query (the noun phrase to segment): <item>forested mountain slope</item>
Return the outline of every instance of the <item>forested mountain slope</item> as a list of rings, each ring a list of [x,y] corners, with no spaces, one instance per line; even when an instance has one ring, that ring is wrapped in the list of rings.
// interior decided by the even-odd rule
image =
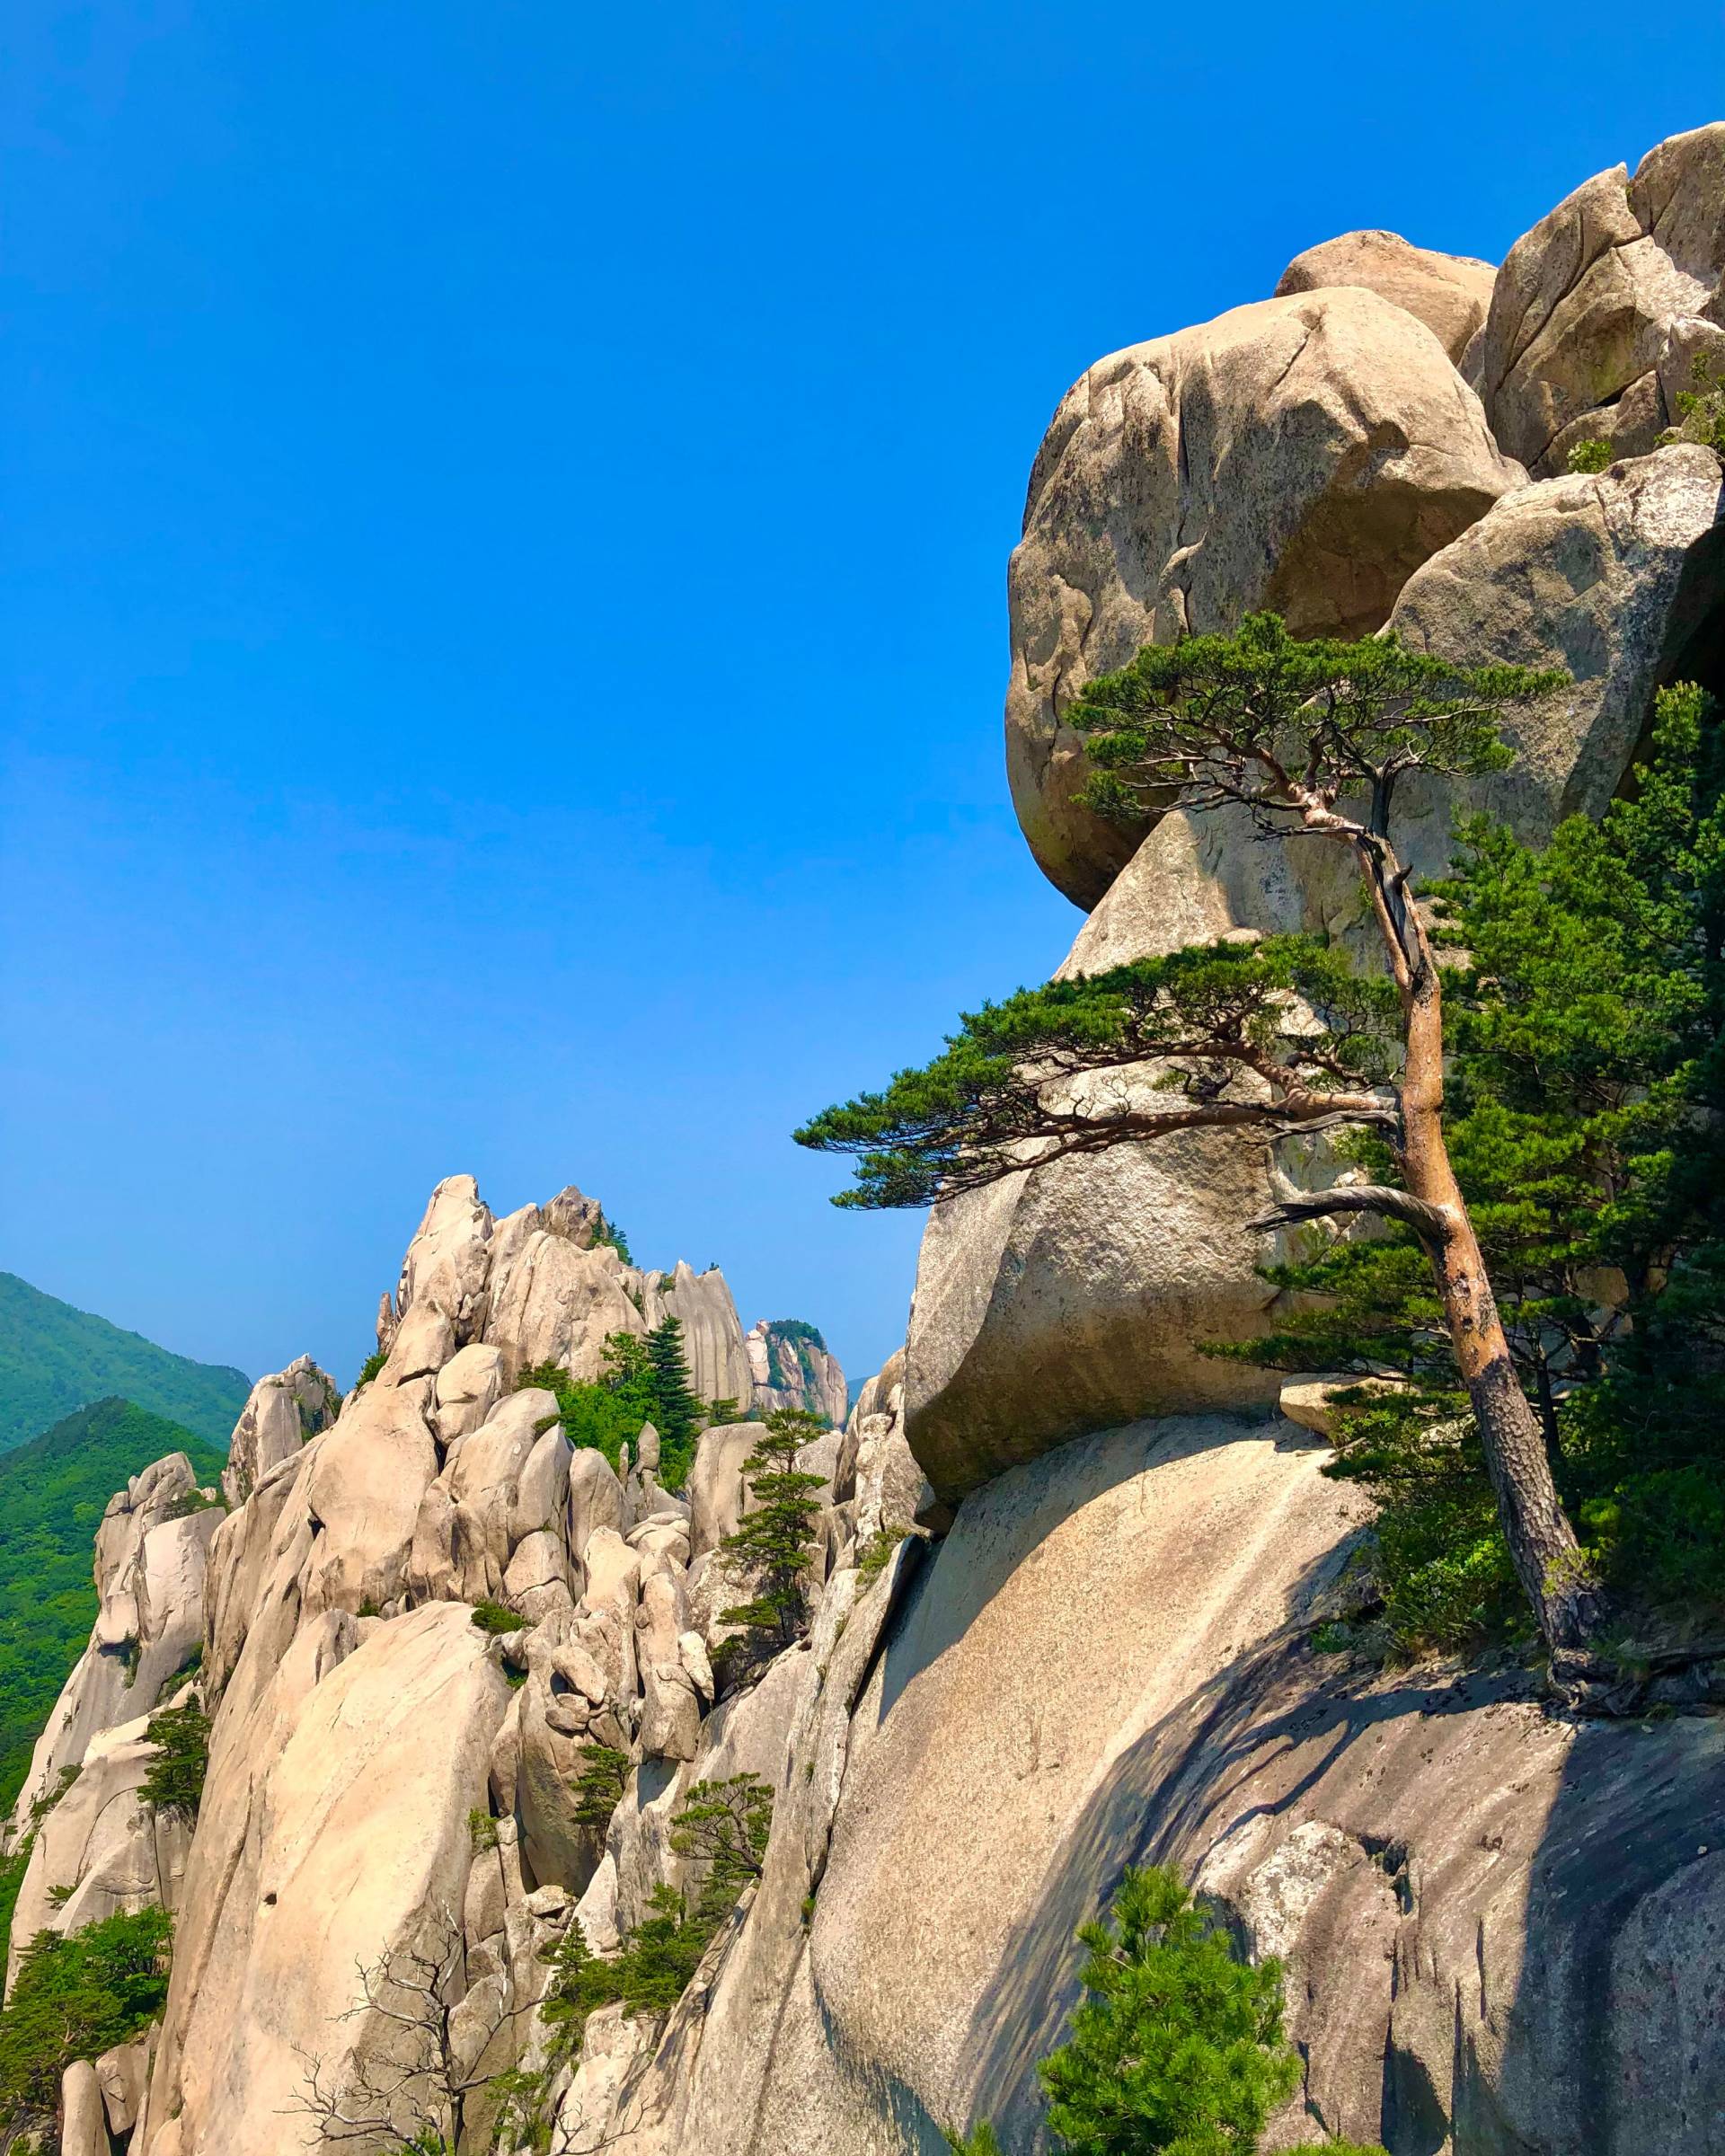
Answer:
[[[118,1397],[174,1420],[211,1445],[224,1445],[251,1387],[248,1376],[232,1366],[206,1365],[170,1352],[138,1335],[49,1295],[12,1273],[0,1273],[0,1451],[31,1440],[60,1418],[94,1401]]]

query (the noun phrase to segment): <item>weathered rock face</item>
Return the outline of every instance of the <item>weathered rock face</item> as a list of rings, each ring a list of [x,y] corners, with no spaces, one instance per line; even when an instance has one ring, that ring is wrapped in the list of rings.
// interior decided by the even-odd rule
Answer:
[[[1288,265],[1276,288],[1276,296],[1354,285],[1371,290],[1423,323],[1438,338],[1453,364],[1459,367],[1472,340],[1482,329],[1491,300],[1497,273],[1493,265],[1474,258],[1452,255],[1416,247],[1394,233],[1380,230],[1352,232],[1305,250]]]
[[[435,1417],[490,1390],[465,1343],[436,1371],[366,1388],[334,1424],[267,1469],[212,1547],[201,1699],[214,1710],[209,1772],[194,1840],[137,1798],[150,1754],[140,1720],[101,1733],[40,1834],[20,1904],[20,1926],[68,1924],[157,1898],[177,1910],[173,1985],[160,2033],[68,2086],[69,2122],[130,2136],[129,2156],[269,2156],[309,2142],[307,2056],[322,2056],[325,2085],[361,2072],[389,2038],[357,1974],[410,1950],[445,1949],[450,2065],[473,2081],[461,2147],[490,2149],[496,2072],[542,2069],[557,2145],[632,2156],[935,2156],[942,2123],[993,2115],[1014,2156],[1039,2149],[1034,2060],[1057,2038],[1078,1966],[1069,1932],[1134,1859],[1164,1857],[1201,1878],[1254,1948],[1285,1955],[1306,2084],[1270,2146],[1323,2131],[1458,2154],[1701,2155],[1724,2070],[1711,2008],[1725,1892],[1692,1849],[1718,1846],[1720,1744],[1710,1723],[1579,1733],[1501,1682],[1343,1677],[1304,1645],[1312,1610],[1356,1542],[1361,1500],[1320,1474],[1327,1448],[1280,1419],[1190,1415],[1102,1431],[995,1476],[965,1499],[943,1542],[900,1539],[924,1491],[905,1431],[902,1359],[862,1388],[854,1418],[802,1456],[826,1480],[810,1637],[721,1700],[710,1657],[717,1542],[740,1511],[749,1426],[706,1435],[687,1508],[636,1468],[623,1480],[545,1423],[550,1395],[514,1392],[446,1442]],[[749,1772],[775,1797],[765,1865],[664,2028],[598,2016],[577,2060],[553,2057],[534,2009],[548,1978],[544,1952],[574,1922],[602,1953],[646,1914],[655,1886],[695,1883],[672,1824],[693,1784]],[[624,1797],[603,1833],[574,1817],[580,1774],[597,1745],[628,1761]],[[512,1599],[529,1622],[493,1642],[460,1600],[482,1591]]]
[[[1305,2082],[1266,2146],[1339,2134],[1467,2156],[1710,2151],[1725,2067],[1711,2000],[1722,1975],[1718,1775],[1725,1744],[1711,1721],[1606,1728],[1550,1719],[1508,1679],[1340,1675],[1305,1646],[1300,1619],[1355,1543],[1358,1503],[1318,1473],[1324,1454],[1284,1423],[1251,1429],[1195,1418],[1105,1433],[1004,1476],[969,1503],[931,1564],[898,1566],[850,1614],[820,1693],[795,1710],[774,1837],[760,1889],[648,2057],[605,2032],[559,2115],[622,2156],[938,2156],[943,2124],[992,2116],[1014,2156],[1043,2148],[1034,2064],[1059,2039],[1082,1957],[1071,1934],[1133,1861],[1172,1861],[1222,1904],[1252,1951],[1281,1953]]]
[[[1267,1374],[1200,1355],[1203,1340],[1238,1340],[1265,1329],[1274,1296],[1257,1269],[1283,1253],[1243,1225],[1272,1200],[1264,1158],[1220,1134],[1201,1134],[1101,1160],[1057,1162],[936,1209],[923,1241],[906,1374],[908,1436],[936,1490],[951,1499],[1048,1445],[1124,1418],[1269,1403],[1276,1389]],[[1469,785],[1403,784],[1393,831],[1401,853],[1425,878],[1442,870],[1456,811],[1485,806],[1536,841],[1567,813],[1599,813],[1619,785],[1650,721],[1655,688],[1677,676],[1725,679],[1725,476],[1711,451],[1676,445],[1593,477],[1561,477],[1516,490],[1408,579],[1390,622],[1409,644],[1450,657],[1565,669],[1575,685],[1513,722],[1514,767]],[[1316,927],[1372,947],[1361,888],[1340,850],[1309,845],[1296,855],[1261,844],[1236,816],[1178,812],[1162,819],[1091,915],[1061,971],[1084,974],[1246,928],[1272,932]]]
[[[95,1736],[150,1712],[168,1683],[203,1643],[207,1556],[224,1514],[200,1496],[190,1460],[177,1453],[145,1470],[110,1502],[96,1536],[95,1581],[101,1606],[89,1646],[75,1667],[37,1744],[13,1815],[13,1840],[28,1831],[32,1807],[49,1798],[68,1771],[80,1765]]]
[[[785,1384],[769,1326],[744,1339],[722,1274],[627,1267],[578,1190],[495,1220],[467,1177],[438,1186],[378,1321],[384,1368],[328,1422],[312,1365],[260,1386],[237,1433],[229,1515],[190,1510],[190,1469],[164,1462],[114,1501],[97,1542],[102,1619],[32,1770],[44,1806],[13,1936],[157,1899],[176,1910],[173,1987],[160,2030],[67,2075],[62,2138],[93,2156],[129,2132],[128,2156],[267,2156],[309,2144],[307,2056],[336,2082],[385,2055],[393,2025],[361,2003],[357,1966],[435,1948],[447,2064],[465,2084],[461,2156],[523,2156],[548,2133],[571,2156],[940,2156],[945,2126],[993,2117],[1012,2156],[1043,2148],[1034,2064],[1059,2037],[1081,1961],[1071,1935],[1134,1860],[1170,1860],[1219,1903],[1249,1950],[1283,1956],[1305,2084],[1266,2146],[1341,2134],[1418,2156],[1712,2156],[1725,2101],[1725,1740],[1713,1719],[1596,1728],[1546,1710],[1526,1675],[1357,1672],[1312,1652],[1312,1624],[1363,1533],[1363,1501],[1324,1476],[1325,1389],[1279,1381],[1197,1353],[1265,1321],[1267,1246],[1242,1226],[1269,1193],[1261,1160],[1218,1142],[1031,1171],[935,1216],[924,1246],[909,1342],[799,1461],[820,1483],[806,1571],[809,1637],[747,1674],[717,1654],[748,1584],[730,1569],[756,1425],[705,1432],[686,1492],[668,1493],[650,1425],[613,1469],[569,1445],[536,1365],[597,1374],[605,1335],[680,1316],[697,1392],[843,1410],[837,1366]],[[1039,462],[1013,579],[1024,799],[1067,886],[1101,897],[1063,969],[1082,972],[1243,927],[1358,927],[1347,879],[1248,842],[1225,817],[1164,816],[1120,869],[1054,791],[1059,702],[1144,636],[1225,624],[1252,603],[1350,632],[1384,619],[1424,649],[1568,667],[1577,685],[1519,733],[1516,769],[1482,795],[1408,797],[1396,836],[1422,870],[1437,865],[1454,805],[1487,798],[1533,835],[1617,786],[1659,683],[1682,672],[1725,684],[1719,461],[1688,447],[1623,462],[1597,478],[1515,486],[1450,358],[1482,365],[1482,267],[1352,234],[1292,264],[1284,296],[1103,363],[1066,402]],[[1623,191],[1637,226],[1591,284],[1588,208],[1504,267],[1505,409],[1549,416],[1623,276],[1650,321],[1669,265],[1694,280],[1719,252],[1712,130],[1657,152]],[[774,1796],[765,1863],[664,2022],[596,2014],[577,2058],[557,2056],[535,2010],[568,1926],[608,1954],[668,1886],[699,1883],[674,1820],[693,1785],[744,1772]],[[147,1709],[202,1630],[195,1696],[215,1717],[196,1837],[142,1805]],[[544,2075],[538,2130],[497,2138],[500,2072]],[[624,1791],[603,1828],[580,1800],[588,1771]]]
[[[265,1474],[332,1422],[341,1401],[334,1382],[308,1356],[301,1356],[281,1372],[261,1379],[252,1390],[230,1440],[229,1462],[221,1480],[229,1507],[242,1503]]]
[[[24,1950],[40,1931],[70,1932],[111,1915],[151,1904],[175,1905],[191,1839],[190,1822],[155,1813],[138,1796],[156,1748],[146,1741],[146,1716],[92,1736],[75,1775],[42,1819],[35,1836],[13,1920],[5,1981],[9,1990]]]
[[[1586,181],[1512,246],[1497,279],[1481,353],[1482,394],[1491,421],[1505,450],[1541,474],[1560,472],[1575,440],[1604,437],[1623,455],[1644,454],[1676,417],[1675,392],[1689,387],[1689,365],[1696,349],[1725,355],[1725,123],[1716,123],[1662,142],[1642,160],[1632,180],[1622,165]]]
[[[442,1603],[358,1636],[353,1619],[332,1612],[301,1633],[248,1710],[218,1718],[150,2101],[149,2156],[250,2156],[312,2142],[309,2122],[294,2116],[305,2093],[308,2056],[321,2055],[334,2073],[366,2041],[376,2016],[335,2019],[359,2000],[355,1964],[370,1966],[442,1913],[461,1913],[472,1851],[467,1814],[483,1803],[489,1751],[511,1695],[463,1606]]]
[[[781,1409],[797,1409],[818,1415],[836,1426],[844,1422],[849,1401],[844,1372],[817,1329],[801,1321],[760,1321],[745,1338],[751,1375],[755,1405],[764,1413]]]
[[[1407,577],[1525,476],[1493,443],[1479,403],[1426,325],[1375,292],[1351,287],[1300,293],[1235,309],[1210,323],[1118,353],[1092,367],[1059,405],[1032,471],[1022,538],[1008,572],[1013,660],[1006,718],[1008,773],[1020,821],[1040,867],[1077,904],[1093,906],[1142,836],[1100,822],[1071,801],[1084,775],[1080,739],[1058,717],[1088,678],[1124,663],[1143,643],[1231,627],[1252,606],[1274,607],[1301,633],[1364,634],[1382,625]]]
[[[1257,1270],[1285,1254],[1284,1241],[1246,1228],[1274,1196],[1264,1152],[1221,1132],[1195,1132],[1155,1144],[1028,1171],[934,1208],[924,1231],[913,1299],[903,1386],[909,1446],[937,1494],[950,1505],[1008,1467],[1092,1429],[1146,1415],[1267,1408],[1276,1401],[1275,1374],[1201,1354],[1202,1342],[1242,1339],[1268,1330],[1277,1294]],[[1060,975],[1088,974],[1235,926],[1225,879],[1190,878],[1195,841],[1222,839],[1182,814],[1164,819],[1082,930]],[[1245,875],[1276,867],[1268,849],[1246,840]],[[1213,916],[1200,927],[1193,908],[1207,901]],[[1149,1091],[1157,1074],[1147,1065],[1139,1082]]]
[[[672,1274],[649,1277],[657,1300],[651,1321],[657,1324],[662,1315],[675,1315],[681,1322],[684,1350],[694,1392],[703,1400],[731,1400],[746,1407],[752,1397],[753,1375],[740,1323],[723,1273],[717,1267],[697,1275],[686,1262],[679,1261]]]
[[[1467,655],[1569,672],[1575,687],[1517,719],[1507,731],[1517,755],[1512,768],[1469,788],[1464,800],[1490,808],[1530,839],[1541,840],[1565,814],[1600,814],[1618,788],[1650,722],[1654,689],[1676,676],[1716,679],[1725,653],[1725,475],[1712,451],[1678,444],[1590,477],[1561,477],[1517,491],[1409,579],[1390,623],[1411,646],[1458,658]],[[1445,857],[1454,800],[1431,788],[1422,800],[1411,791],[1400,841],[1422,871],[1437,870]]]

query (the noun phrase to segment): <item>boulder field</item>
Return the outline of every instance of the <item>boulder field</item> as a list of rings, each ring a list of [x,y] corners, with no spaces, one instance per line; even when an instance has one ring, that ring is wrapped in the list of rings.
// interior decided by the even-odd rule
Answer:
[[[1711,2156],[1725,2129],[1725,1723],[1703,1711],[1609,1725],[1568,1716],[1522,1670],[1373,1669],[1318,1651],[1370,1508],[1326,1476],[1322,1400],[1199,1351],[1271,1321],[1265,1243],[1243,1226],[1270,1194],[1264,1163],[1201,1141],[1030,1171],[935,1212],[924,1237],[906,1347],[801,1457],[818,1483],[808,1637],[738,1679],[729,1534],[747,1513],[747,1426],[707,1429],[684,1489],[665,1489],[650,1425],[619,1463],[570,1447],[542,1366],[597,1376],[606,1336],[680,1316],[698,1393],[842,1412],[844,1381],[801,1327],[741,1328],[721,1275],[632,1268],[578,1192],[495,1219],[466,1176],[439,1185],[379,1312],[377,1371],[344,1401],[309,1360],[260,1383],[237,1427],[220,1505],[170,1459],[113,1499],[97,1538],[98,1626],[41,1740],[11,1833],[31,1847],[14,1937],[160,1901],[175,1913],[166,2013],[146,2037],[66,2072],[61,2145],[81,2156],[275,2156],[322,2147],[315,2086],[358,2086],[394,2058],[388,1971],[436,1970],[439,2072],[463,2092],[460,2155],[762,2156],[942,2156],[947,2130],[994,2119],[1009,2156],[1040,2156],[1036,2072],[1077,1993],[1073,1932],[1135,1860],[1179,1864],[1253,1954],[1282,1956],[1303,2080],[1265,2147],[1342,2135],[1405,2156]],[[1725,687],[1725,482],[1710,450],[1658,444],[1692,354],[1725,339],[1725,126],[1712,126],[1586,183],[1491,266],[1364,231],[1307,248],[1269,296],[1097,362],[1061,403],[1036,463],[1011,580],[1007,774],[1034,859],[1087,912],[1063,970],[1078,973],[1229,932],[1359,925],[1351,892],[1216,817],[1169,814],[1124,835],[1073,807],[1083,745],[1060,717],[1082,683],[1137,647],[1274,606],[1304,632],[1395,631],[1436,653],[1564,666],[1575,685],[1517,738],[1515,765],[1466,793],[1410,791],[1398,840],[1424,870],[1440,865],[1454,809],[1483,801],[1533,835],[1612,798],[1662,683],[1682,674]],[[579,2047],[558,2046],[537,2010],[560,1943],[608,1955],[693,1869],[673,1822],[693,1786],[747,1772],[774,1796],[765,1860],[668,2015],[592,2014]],[[142,1802],[148,1716],[177,1683],[211,1717],[208,1780],[195,1833]],[[596,1746],[623,1757],[622,1792],[601,1825],[575,1786]],[[506,1603],[524,1621],[500,1638],[472,1621],[475,1603]],[[1616,461],[1572,477],[1569,446],[1597,435]],[[495,2085],[531,2086],[539,2139]]]

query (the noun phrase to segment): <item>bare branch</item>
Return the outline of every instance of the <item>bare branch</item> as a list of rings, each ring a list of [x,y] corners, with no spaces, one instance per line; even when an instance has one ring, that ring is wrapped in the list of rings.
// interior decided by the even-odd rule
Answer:
[[[1446,1241],[1455,1226],[1447,1211],[1394,1187],[1376,1185],[1342,1185],[1322,1191],[1287,1196],[1275,1206],[1248,1221],[1248,1228],[1262,1232],[1349,1214],[1366,1214],[1403,1221],[1429,1243]]]

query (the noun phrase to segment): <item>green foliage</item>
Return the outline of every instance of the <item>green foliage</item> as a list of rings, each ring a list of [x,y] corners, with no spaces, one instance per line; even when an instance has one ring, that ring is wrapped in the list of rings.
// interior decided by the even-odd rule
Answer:
[[[885,1525],[864,1544],[857,1557],[857,1567],[863,1586],[871,1584],[884,1570],[908,1531]]]
[[[387,1361],[388,1350],[380,1347],[366,1357],[356,1377],[353,1391],[358,1391],[376,1379]]]
[[[819,1375],[814,1357],[829,1352],[820,1330],[806,1321],[792,1319],[767,1321],[765,1336],[768,1366],[767,1385],[774,1390],[802,1393],[806,1399],[815,1392]]]
[[[1573,475],[1596,474],[1604,472],[1615,460],[1616,453],[1611,442],[1601,437],[1587,437],[1572,445],[1567,458],[1567,471]]]
[[[1512,758],[1500,731],[1507,712],[1564,686],[1567,676],[1506,666],[1463,667],[1407,647],[1388,633],[1355,641],[1291,638],[1279,616],[1247,614],[1236,634],[1193,636],[1168,645],[1146,645],[1125,667],[1091,682],[1061,717],[1085,737],[1093,776],[1080,799],[1097,813],[1134,821],[1178,793],[1188,807],[1200,808],[1243,792],[1263,798],[1261,754],[1278,760],[1308,786],[1345,795],[1355,791],[1367,769],[1393,778],[1414,768],[1460,775],[1505,769]],[[1266,828],[1287,832],[1296,820],[1287,803],[1265,809]]]
[[[623,1263],[627,1267],[633,1263],[627,1237],[619,1226],[606,1216],[601,1209],[594,1232],[593,1247],[608,1247],[615,1250]]]
[[[500,2106],[493,2125],[493,2145],[527,2152],[527,2156],[549,2156],[553,2145],[553,2126],[547,2102],[553,2077],[550,2072],[517,2068],[491,2078],[484,2087]]]
[[[13,1274],[0,1272],[0,1452],[27,1441],[95,1402],[128,1401],[224,1451],[250,1391],[250,1380],[237,1369],[193,1362],[44,1294]]]
[[[1319,1093],[1375,1082],[1394,1068],[1400,1017],[1389,983],[1355,975],[1341,954],[1308,937],[1282,937],[1251,945],[1217,942],[1028,990],[963,1016],[944,1053],[923,1069],[898,1073],[886,1090],[826,1110],[794,1134],[800,1144],[856,1155],[856,1187],[834,1197],[835,1205],[871,1208],[927,1206],[939,1197],[994,1181],[1024,1165],[1027,1142],[1038,1141],[1042,1160],[1152,1136],[1147,1116],[1073,1118],[1064,1087],[1076,1073],[1128,1069],[1157,1058],[1172,1065],[1160,1086],[1175,1129],[1189,1102],[1213,1097],[1223,1074],[1256,1058]],[[1313,1032],[1314,1009],[1327,1029]]]
[[[543,2019],[572,2049],[579,2045],[588,2017],[599,2007],[621,2001],[629,2016],[668,2014],[696,1971],[712,1931],[689,1913],[684,1896],[662,1884],[652,1890],[649,1914],[628,1938],[616,1956],[603,1959],[591,1952],[579,1922],[572,1923],[564,1938],[546,1955],[554,1970],[541,2009]]]
[[[470,1809],[467,1816],[471,1847],[476,1854],[493,1850],[499,1846],[498,1821],[487,1809],[476,1807]]]
[[[1678,424],[1659,436],[1660,443],[1694,442],[1725,455],[1725,369],[1702,353],[1696,354],[1692,364],[1692,389],[1676,393]]]
[[[153,1808],[177,1817],[189,1825],[196,1822],[207,1778],[210,1720],[196,1705],[189,1703],[152,1716],[146,1735],[157,1750],[139,1789],[140,1798]]]
[[[721,1545],[755,1585],[749,1601],[722,1611],[722,1620],[763,1633],[777,1645],[789,1645],[801,1636],[807,1616],[804,1580],[819,1508],[811,1494],[822,1487],[822,1478],[797,1470],[797,1453],[824,1429],[819,1418],[802,1410],[781,1409],[767,1416],[762,1436],[743,1465],[754,1507]]]
[[[196,1487],[183,1493],[165,1508],[164,1517],[171,1519],[191,1517],[201,1512],[215,1510],[226,1512],[227,1507],[226,1499],[218,1488],[207,1489]]]
[[[944,2138],[950,2150],[957,2156],[1004,2156],[992,2124],[983,2121],[969,2136],[961,2136],[954,2128],[944,2129]]]
[[[602,1375],[595,1381],[574,1380],[562,1365],[547,1363],[523,1372],[518,1387],[539,1387],[552,1392],[558,1403],[559,1418],[571,1445],[599,1450],[615,1471],[620,1466],[623,1445],[634,1444],[644,1423],[652,1421],[661,1441],[660,1481],[669,1490],[680,1489],[687,1477],[702,1418],[683,1355],[680,1321],[672,1317],[644,1339],[626,1332],[612,1333],[605,1341]]]
[[[1273,1958],[1255,1966],[1239,1959],[1225,1932],[1198,1910],[1174,1871],[1155,1867],[1128,1870],[1105,1917],[1083,1926],[1077,1936],[1089,1952],[1082,1975],[1085,1995],[1073,2015],[1070,2038],[1039,2066],[1054,2145],[1066,2156],[1145,2156],[1164,2149],[1186,2156],[1250,2156],[1269,2115],[1298,2085],[1298,2061],[1283,2038],[1281,1967]]]
[[[704,1868],[696,1913],[718,1922],[730,1909],[747,1884],[760,1876],[770,1835],[774,1800],[768,1785],[754,1773],[745,1773],[716,1782],[698,1781],[691,1786],[674,1819],[669,1844],[677,1854],[698,1860]]]
[[[691,1464],[703,1418],[702,1407],[692,1388],[683,1345],[681,1320],[671,1314],[649,1334],[646,1345],[650,1371],[653,1405],[651,1418],[659,1436],[661,1451],[661,1477],[668,1488],[681,1488]]]
[[[110,1498],[146,1467],[174,1451],[185,1451],[200,1480],[219,1475],[222,1458],[192,1432],[123,1400],[104,1400],[71,1416],[35,1440],[0,1457],[0,1807],[10,1807],[28,1772],[33,1745],[73,1666],[84,1648],[98,1610],[90,1562],[93,1537]]]
[[[50,2115],[58,2108],[61,2073],[75,2058],[90,2058],[128,2040],[160,2014],[166,2000],[171,1922],[166,1911],[155,1906],[132,1914],[118,1914],[66,1937],[40,1931],[24,1953],[10,1998],[0,2016],[0,2120],[11,2130],[29,2116]]]
[[[576,1824],[599,1834],[604,1833],[624,1794],[631,1767],[627,1753],[597,1743],[589,1743],[582,1751],[573,1782],[576,1802],[572,1816]]]
[[[703,1863],[703,1872],[693,1905],[684,1895],[661,1884],[650,1895],[650,1913],[609,1959],[593,1955],[578,1922],[544,1957],[554,1971],[541,2010],[544,2021],[571,2049],[578,2046],[588,2015],[600,2006],[620,2001],[630,2016],[667,2014],[675,2007],[745,1885],[759,1875],[770,1825],[772,1797],[756,1777],[747,1775],[717,1784],[695,1783],[673,1819],[672,1847]]]
[[[27,1829],[12,1856],[0,1864],[0,1969],[4,1969],[9,1957],[10,1936],[19,1893],[43,1821],[80,1777],[82,1764],[73,1763],[63,1768],[53,1787],[36,1798],[30,1806]]]
[[[471,1620],[476,1628],[492,1636],[504,1636],[523,1630],[526,1621],[520,1614],[492,1600],[482,1599],[472,1608]]]
[[[1622,1603],[1678,1613],[1725,1607],[1725,743],[1700,691],[1682,685],[1659,695],[1650,756],[1602,819],[1570,818],[1541,852],[1481,817],[1464,825],[1455,874],[1440,894],[1446,934],[1466,962],[1449,976],[1451,1154],[1485,1253],[1519,1375],[1541,1415],[1561,1494]],[[1410,1382],[1402,1394],[1358,1400],[1340,1413],[1335,1474],[1362,1481],[1380,1502],[1378,1571],[1390,1636],[1401,1647],[1454,1646],[1521,1629],[1521,1615],[1476,1435],[1452,1374],[1446,1338],[1421,1253],[1406,1231],[1391,1225],[1380,1235],[1269,1273],[1276,1286],[1324,1298],[1285,1321],[1275,1337],[1232,1352],[1287,1368],[1395,1371]],[[1370,1172],[1382,1168],[1367,1140],[1355,1153]]]
[[[1346,2140],[1337,2139],[1316,2143],[1305,2143],[1281,2152],[1283,2156],[1387,2156],[1381,2144],[1360,2144]]]

